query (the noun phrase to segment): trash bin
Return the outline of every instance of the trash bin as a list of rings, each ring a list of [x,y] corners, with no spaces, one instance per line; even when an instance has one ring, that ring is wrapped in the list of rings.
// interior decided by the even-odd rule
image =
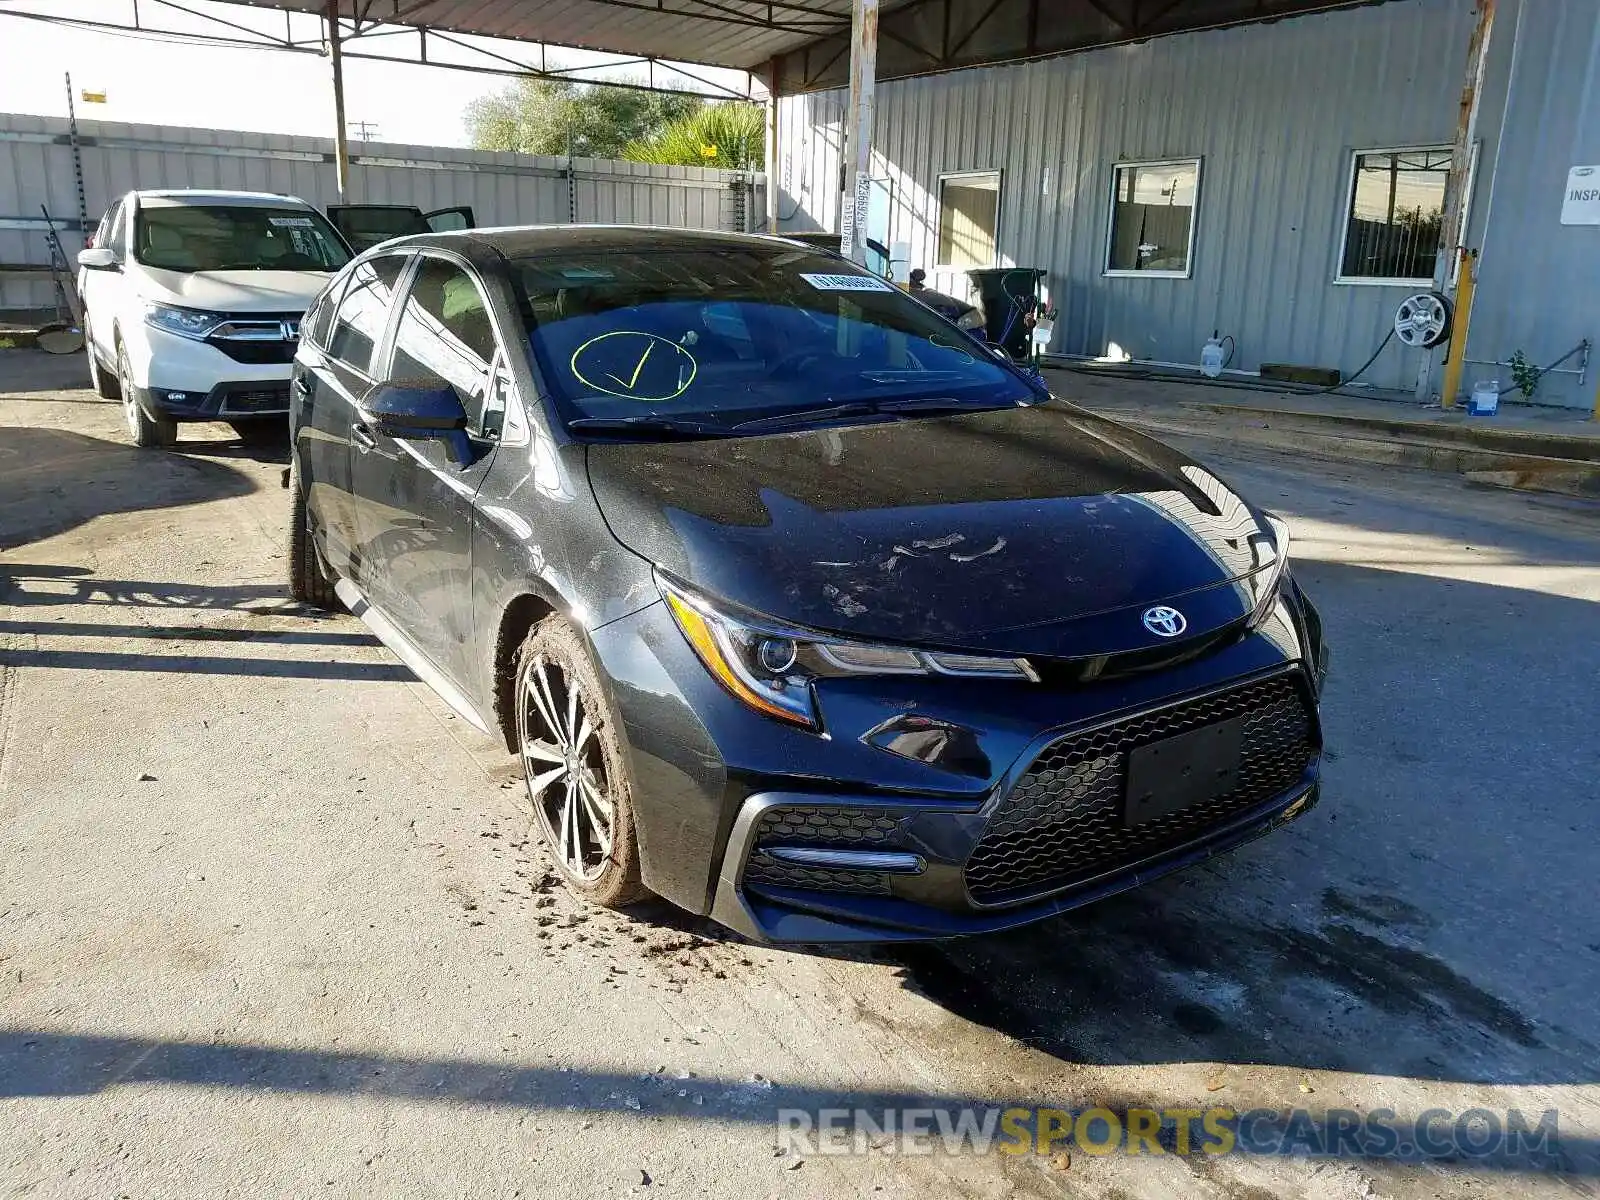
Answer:
[[[971,269],[967,274],[978,294],[985,319],[986,338],[1001,346],[1017,361],[1031,360],[1034,348],[1031,340],[1032,318],[1039,306],[1044,269],[1030,267]]]

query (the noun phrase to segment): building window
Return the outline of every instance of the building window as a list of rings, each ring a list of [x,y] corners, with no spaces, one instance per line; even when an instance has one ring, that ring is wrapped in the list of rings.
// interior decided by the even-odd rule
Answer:
[[[939,224],[937,266],[944,269],[986,268],[995,265],[1000,187],[1000,172],[977,172],[939,177]]]
[[[1200,173],[1200,159],[1175,161],[1120,164],[1114,168],[1113,197],[1105,274],[1110,275],[1142,275],[1187,278],[1191,272],[1195,214]]]
[[[1452,153],[1449,148],[1414,148],[1354,153],[1339,274],[1340,282],[1381,281],[1420,287],[1432,283],[1440,241],[1446,180],[1451,168]]]

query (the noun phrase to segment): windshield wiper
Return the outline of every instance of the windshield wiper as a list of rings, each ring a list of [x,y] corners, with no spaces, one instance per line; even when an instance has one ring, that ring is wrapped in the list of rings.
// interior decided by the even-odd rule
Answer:
[[[666,438],[726,437],[727,430],[719,427],[665,417],[643,414],[617,417],[577,417],[566,423],[569,430],[584,432],[615,432],[659,435]]]
[[[740,421],[731,426],[731,430],[740,431],[778,426],[815,419],[847,418],[874,414],[879,411],[879,405],[857,402],[786,411]]]
[[[911,412],[950,412],[1011,406],[1009,402],[1004,405],[996,404],[993,400],[985,399],[964,400],[954,397],[915,397],[883,400],[875,404],[876,411],[892,413]]]

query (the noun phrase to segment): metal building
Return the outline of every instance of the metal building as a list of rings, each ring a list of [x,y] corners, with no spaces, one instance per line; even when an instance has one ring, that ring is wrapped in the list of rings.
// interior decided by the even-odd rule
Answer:
[[[1274,361],[1354,370],[1371,356],[1406,294],[1429,287],[1475,12],[1464,0],[1393,0],[1376,5],[1160,37],[1039,59],[878,82],[871,174],[888,181],[890,238],[905,243],[938,289],[965,296],[967,266],[1041,266],[1059,313],[1051,353],[1192,364],[1213,329],[1236,339],[1235,369]],[[1591,0],[1501,0],[1487,54],[1467,197],[1465,246],[1482,250],[1463,383],[1496,375],[1509,387],[1507,360],[1516,350],[1544,365],[1600,334],[1600,224],[1562,224],[1569,171],[1592,165],[1600,187],[1600,5]],[[780,229],[839,229],[846,92],[836,87],[780,96],[774,181]],[[1387,389],[1438,391],[1441,355],[1392,343],[1363,379]],[[1595,403],[1597,373],[1580,351],[1539,383],[1538,402],[1588,408]],[[894,13],[886,13],[879,74],[916,71],[915,56],[889,39]],[[780,77],[780,87],[807,88],[807,65],[824,57],[811,50]]]

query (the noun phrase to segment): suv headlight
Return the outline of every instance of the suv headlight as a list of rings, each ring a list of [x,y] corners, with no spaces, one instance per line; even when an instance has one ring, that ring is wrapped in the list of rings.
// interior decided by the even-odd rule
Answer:
[[[982,330],[986,328],[986,321],[983,311],[977,308],[973,308],[959,316],[955,323],[958,327],[970,331]]]
[[[146,324],[163,331],[198,340],[203,340],[228,319],[226,314],[185,308],[150,302],[145,305],[144,318]]]
[[[707,670],[732,694],[753,709],[784,721],[815,730],[819,724],[812,684],[817,678],[880,675],[933,675],[1037,681],[1038,676],[1026,659],[972,655],[860,642],[743,614],[737,616],[681,585],[657,574],[657,583],[675,620]]]

